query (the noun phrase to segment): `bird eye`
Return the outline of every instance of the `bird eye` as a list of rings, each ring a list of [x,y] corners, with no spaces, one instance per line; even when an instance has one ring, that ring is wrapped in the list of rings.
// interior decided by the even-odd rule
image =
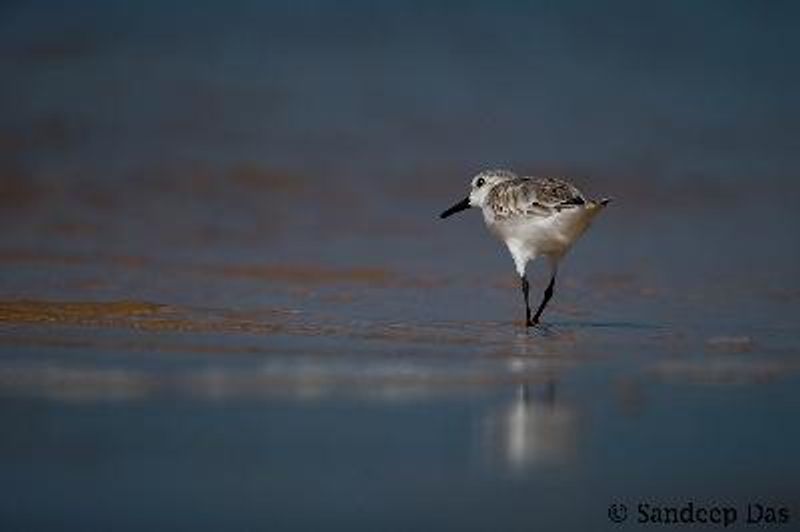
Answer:
[[[485,183],[485,179],[481,177],[476,182],[476,188],[478,188],[482,187]]]

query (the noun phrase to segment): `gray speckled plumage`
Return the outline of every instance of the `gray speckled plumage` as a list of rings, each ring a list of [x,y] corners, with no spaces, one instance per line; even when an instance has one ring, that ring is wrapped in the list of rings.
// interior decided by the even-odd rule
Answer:
[[[573,208],[587,203],[584,196],[575,186],[564,180],[552,177],[535,178],[531,177],[512,177],[497,184],[490,189],[486,198],[486,204],[492,211],[496,219],[501,220],[518,217],[539,216],[549,216],[566,208]]]

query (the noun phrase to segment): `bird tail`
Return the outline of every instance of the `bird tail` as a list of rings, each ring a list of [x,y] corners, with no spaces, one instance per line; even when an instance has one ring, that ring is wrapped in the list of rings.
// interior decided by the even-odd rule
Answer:
[[[603,198],[599,200],[592,200],[588,202],[588,207],[593,210],[598,210],[603,208],[607,206],[612,200],[612,198]]]

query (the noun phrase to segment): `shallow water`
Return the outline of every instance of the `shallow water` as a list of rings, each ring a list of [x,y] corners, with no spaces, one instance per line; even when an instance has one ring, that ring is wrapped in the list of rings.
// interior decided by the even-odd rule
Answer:
[[[800,519],[797,407],[800,376],[800,249],[797,245],[798,83],[793,7],[676,3],[644,10],[636,4],[462,5],[457,11],[415,2],[404,8],[355,3],[187,5],[34,2],[0,7],[0,73],[13,82],[0,86],[0,372],[1,469],[0,524],[3,530],[282,529],[600,530],[636,527],[637,505],[723,504],[737,508],[742,529],[748,502],[790,508],[790,530]],[[587,194],[615,199],[565,261],[542,327],[524,330],[521,298],[510,260],[473,211],[442,223],[436,214],[463,195],[469,176],[481,167],[503,165],[527,173],[571,174]],[[609,504],[630,508],[626,526],[609,521]],[[534,294],[543,290],[543,268],[533,267]]]

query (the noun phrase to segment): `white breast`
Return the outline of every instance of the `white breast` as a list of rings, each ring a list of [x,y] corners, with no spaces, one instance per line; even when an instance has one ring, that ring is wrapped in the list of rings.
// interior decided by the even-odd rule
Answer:
[[[515,248],[519,254],[524,248],[530,255],[527,259],[532,259],[539,255],[562,256],[587,228],[598,209],[582,207],[564,209],[549,216],[539,216],[519,217],[497,220],[493,216],[491,209],[483,209],[484,219],[489,230],[508,245],[514,255]]]

